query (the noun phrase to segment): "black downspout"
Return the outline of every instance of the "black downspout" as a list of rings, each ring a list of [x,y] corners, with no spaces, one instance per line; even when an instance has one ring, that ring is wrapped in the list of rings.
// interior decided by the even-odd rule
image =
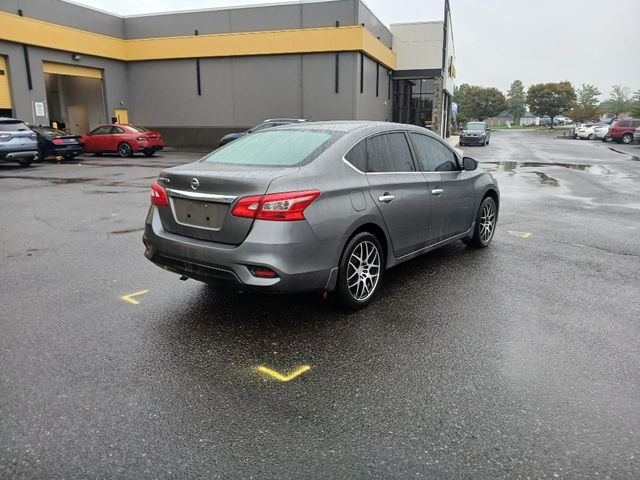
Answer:
[[[363,93],[364,89],[364,55],[362,52],[360,55],[361,62],[360,63],[360,93]]]
[[[27,78],[27,81],[29,90],[33,90],[32,78],[31,73],[30,67],[30,63],[28,51],[28,48],[26,44],[23,44],[23,50],[25,62]],[[22,9],[18,9],[18,15],[22,17],[23,17],[23,13]]]
[[[196,58],[196,65],[197,85],[197,92],[198,96],[201,96],[201,84],[200,63],[200,58]],[[197,36],[199,35],[199,31],[196,29],[194,33],[196,37]]]
[[[335,57],[335,93],[339,93],[339,52],[336,52]],[[340,25],[339,21],[336,21],[335,25],[337,29]]]

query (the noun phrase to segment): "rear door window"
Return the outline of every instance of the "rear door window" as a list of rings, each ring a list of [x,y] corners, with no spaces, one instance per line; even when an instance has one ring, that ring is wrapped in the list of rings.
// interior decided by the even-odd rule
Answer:
[[[414,145],[418,161],[421,166],[423,171],[430,172],[457,171],[458,169],[455,155],[445,146],[438,141],[425,135],[414,133],[409,133]]]
[[[204,157],[202,161],[215,163],[245,165],[270,166],[295,166],[311,161],[332,144],[338,134],[320,131],[266,130],[252,135],[244,136],[234,141]]]
[[[119,127],[114,126],[113,128],[112,126],[110,133],[113,134],[123,134],[125,130]]]
[[[626,127],[630,126],[628,121],[620,121],[615,125],[618,127]]]
[[[101,126],[99,127],[98,127],[91,132],[92,135],[100,135],[109,134],[111,131],[111,127],[109,126]]]
[[[367,173],[410,172],[415,171],[411,152],[404,133],[400,132],[394,132],[375,136],[367,139]]]
[[[352,165],[357,169],[362,172],[366,172],[366,139],[357,144],[345,155],[345,159]]]

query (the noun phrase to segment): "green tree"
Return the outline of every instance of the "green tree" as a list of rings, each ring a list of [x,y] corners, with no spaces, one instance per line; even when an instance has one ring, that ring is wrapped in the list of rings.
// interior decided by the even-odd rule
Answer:
[[[508,105],[509,111],[513,116],[514,124],[518,125],[522,116],[526,113],[526,104],[525,106],[526,96],[523,85],[520,80],[515,80],[511,85],[507,93]]]
[[[462,103],[466,89],[470,86],[469,85],[465,83],[464,83],[459,86],[454,86],[453,101],[458,104],[459,107]]]
[[[629,88],[619,85],[613,85],[608,99],[605,105],[607,109],[607,113],[611,113],[617,115],[625,113],[629,111],[631,107],[631,100],[629,96]]]
[[[640,89],[634,93],[633,97],[633,101],[630,112],[633,117],[636,118],[640,118]]]
[[[460,107],[460,111],[468,120],[475,119],[482,120],[497,115],[507,108],[508,104],[506,99],[502,92],[495,88],[491,87],[487,88],[478,86],[468,86],[465,90],[463,99]]]
[[[576,99],[575,91],[571,83],[566,81],[555,83],[545,83],[532,85],[528,89],[526,101],[529,106],[531,111],[536,115],[541,116],[547,115],[552,119],[556,116],[571,109]],[[553,120],[550,125],[553,129]]]
[[[580,122],[595,119],[600,115],[598,96],[602,94],[596,86],[589,84],[582,84],[581,88],[577,89],[577,100],[573,109],[572,118]]]

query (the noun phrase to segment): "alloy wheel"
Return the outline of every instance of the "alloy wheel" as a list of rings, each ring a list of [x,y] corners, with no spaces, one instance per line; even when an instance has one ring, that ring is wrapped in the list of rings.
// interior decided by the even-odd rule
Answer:
[[[119,156],[123,157],[127,157],[130,156],[131,152],[131,148],[128,144],[124,143],[123,143],[118,146],[118,152]]]
[[[487,202],[484,206],[481,213],[480,220],[480,238],[483,243],[487,243],[491,239],[494,232],[496,220],[495,212],[495,208],[493,202]]]
[[[353,298],[359,301],[364,301],[372,295],[376,288],[380,277],[381,265],[381,255],[376,245],[370,241],[365,240],[355,246],[348,261],[347,274],[347,285],[349,292]]]

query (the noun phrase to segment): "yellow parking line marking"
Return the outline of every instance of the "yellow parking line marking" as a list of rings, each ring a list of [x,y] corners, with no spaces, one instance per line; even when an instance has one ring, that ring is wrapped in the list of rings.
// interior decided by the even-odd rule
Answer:
[[[120,298],[125,301],[129,303],[135,305],[137,305],[141,302],[131,297],[133,297],[145,294],[149,292],[149,289],[145,289],[136,292],[130,293],[131,294],[121,296]]]
[[[288,382],[292,380],[311,369],[310,365],[303,365],[292,372],[288,375],[284,375],[281,373],[267,367],[263,366],[258,366],[257,370],[268,375],[273,378],[282,382]]]
[[[517,236],[523,238],[528,238],[532,236],[534,234],[531,232],[516,231],[508,230],[507,233],[511,234],[509,235]]]

